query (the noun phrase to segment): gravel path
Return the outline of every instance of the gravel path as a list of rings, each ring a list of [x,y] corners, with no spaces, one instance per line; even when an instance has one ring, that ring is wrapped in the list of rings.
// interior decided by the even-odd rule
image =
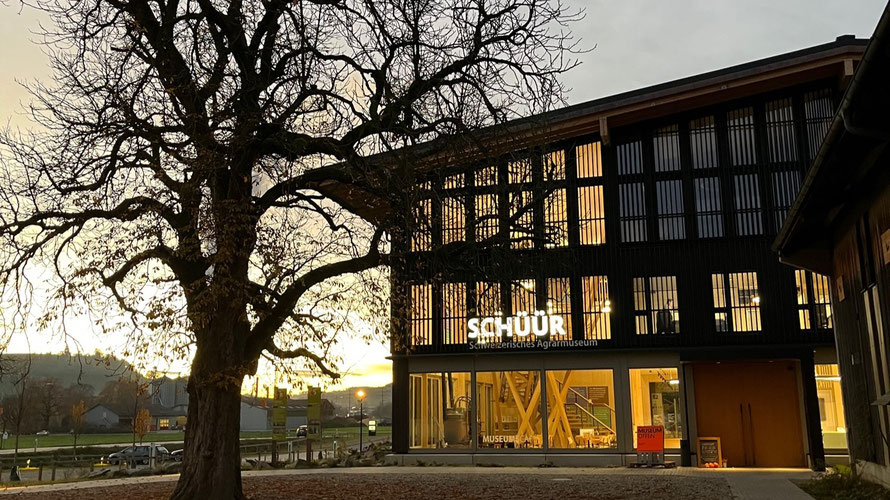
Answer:
[[[575,500],[586,499],[670,499],[731,498],[732,494],[726,480],[722,478],[652,475],[573,475],[570,468],[563,473],[547,474],[483,473],[461,474],[396,474],[388,473],[299,475],[295,476],[249,477],[243,479],[245,492],[253,500],[304,498],[332,500],[410,500],[430,498],[463,500],[480,499],[503,499],[518,500],[541,499]],[[125,486],[103,487],[63,491],[22,492],[12,498],[56,500],[71,500],[125,498],[129,500],[151,500],[167,498],[176,484],[172,482]]]

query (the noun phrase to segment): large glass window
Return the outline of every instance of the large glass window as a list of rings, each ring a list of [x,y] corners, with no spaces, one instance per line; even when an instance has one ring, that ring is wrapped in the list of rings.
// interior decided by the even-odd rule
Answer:
[[[571,304],[570,283],[570,279],[565,277],[547,279],[547,311],[548,315],[560,315],[563,319],[563,327],[566,333],[562,335],[550,333],[550,340],[568,340],[572,338]]]
[[[628,142],[630,143],[621,144],[617,145],[618,175],[642,174],[643,170],[642,144],[641,141]]]
[[[542,156],[542,163],[544,179],[549,181],[552,180],[566,180],[566,173],[565,152],[562,150],[558,150],[547,153]]]
[[[760,187],[758,183],[758,176],[755,174],[746,174],[733,176],[733,183],[735,199],[735,205],[737,232],[738,236],[743,236],[758,235],[763,233],[761,209]]]
[[[547,388],[548,447],[560,449],[608,449],[617,447],[616,430],[615,400],[612,370],[581,370],[549,371],[545,372]]]
[[[744,273],[712,274],[712,283],[715,312],[715,326],[717,332],[757,332],[761,330],[760,304],[761,300],[758,287],[756,272],[742,272]]]
[[[841,388],[841,379],[837,364],[815,364],[817,390],[823,441],[823,445],[826,450],[847,448],[846,428]]]
[[[410,345],[415,346],[432,345],[432,328],[433,324],[432,305],[432,285],[428,284],[410,285],[409,309],[409,325]]]
[[[834,116],[834,108],[832,104],[831,93],[830,89],[824,89],[816,91],[810,92],[804,95],[804,108],[807,136],[807,140],[809,159],[813,160],[817,154],[825,137],[827,134]]]
[[[830,302],[828,277],[801,270],[795,270],[795,277],[797,292],[797,300],[799,316],[799,325],[802,330],[819,329],[832,329],[832,312]]]
[[[465,344],[467,341],[467,318],[468,314],[467,307],[466,283],[444,283],[442,290],[443,314],[443,340],[444,344]]]
[[[566,190],[562,188],[558,188],[551,191],[546,197],[544,203],[544,239],[546,247],[560,247],[568,245],[568,221],[566,195]]]
[[[584,144],[576,147],[576,152],[577,178],[593,178],[602,176],[601,147],[601,142],[592,142],[594,143]]]
[[[459,241],[464,241],[466,237],[466,208],[463,196],[447,196],[442,201],[442,243],[447,244]]]
[[[713,168],[718,166],[717,144],[714,117],[709,116],[702,118],[690,121],[689,126],[690,143],[692,164],[694,169],[705,168]]]
[[[634,293],[636,334],[666,334],[679,332],[678,295],[676,285],[676,278],[672,276],[660,276],[662,277],[634,278],[633,283]]]
[[[578,188],[579,214],[579,223],[580,243],[583,245],[600,245],[605,243],[605,218],[603,198],[603,186],[597,185],[592,186],[582,186]]]
[[[409,387],[410,399],[409,403],[411,416],[409,434],[410,448],[452,448],[463,449],[471,447],[471,422],[469,417],[472,385],[470,372],[443,372],[411,374]]]
[[[584,276],[582,280],[583,297],[582,304],[584,308],[584,339],[601,339],[606,340],[611,338],[610,320],[611,306],[608,288],[608,278],[604,276]]]
[[[645,185],[641,182],[635,182],[631,183],[621,183],[619,186],[619,215],[622,242],[639,242],[647,240],[647,225],[645,191]]]
[[[656,172],[675,171],[680,169],[680,153],[678,125],[672,125],[654,130],[653,137],[654,163]]]
[[[664,427],[665,443],[665,448],[679,448],[683,430],[682,425],[678,370],[674,368],[651,368],[647,369],[629,369],[632,411],[634,448],[636,448],[636,430],[638,426],[660,425]]]
[[[493,237],[497,234],[499,229],[498,210],[498,201],[497,194],[490,193],[480,194],[475,197],[475,238],[477,242],[481,242]]]
[[[794,120],[791,97],[766,103],[766,128],[769,151],[769,159],[772,164],[792,162],[797,161],[797,144],[794,126]]]
[[[681,180],[656,181],[656,196],[657,200],[659,238],[662,240],[672,240],[685,238],[685,227],[682,182]]]
[[[720,179],[716,177],[694,178],[697,229],[700,238],[709,238],[722,237],[724,233],[720,184]]]
[[[533,195],[531,191],[520,191],[509,193],[510,201],[510,239],[511,247],[517,249],[529,249],[534,247],[534,224]]]
[[[504,372],[477,372],[477,403],[478,448],[543,448],[541,404],[541,388],[540,371],[506,371]]]
[[[754,132],[754,117],[753,108],[748,107],[742,109],[731,111],[727,114],[727,130],[728,134],[731,164],[734,166],[745,165],[751,165],[757,162]]]
[[[526,184],[532,182],[532,165],[530,159],[526,158],[509,161],[507,164],[508,178],[509,183],[514,184]]]
[[[411,251],[425,251],[431,249],[432,237],[431,225],[432,219],[432,200],[428,198],[417,200],[413,208],[413,227],[411,233]]]
[[[775,227],[777,231],[781,228],[794,201],[800,189],[801,176],[799,170],[791,170],[775,172],[772,173],[774,206],[774,215]]]

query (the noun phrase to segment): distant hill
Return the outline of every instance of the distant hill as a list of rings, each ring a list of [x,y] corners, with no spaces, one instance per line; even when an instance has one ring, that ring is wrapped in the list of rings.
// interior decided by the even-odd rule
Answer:
[[[108,381],[131,374],[132,366],[127,362],[114,357],[107,358],[89,354],[74,356],[67,354],[31,354],[31,368],[29,374],[29,379],[56,378],[65,385],[78,383],[92,386],[94,394],[98,394]],[[0,378],[0,396],[14,393],[13,384],[17,378],[15,374],[8,374]],[[11,360],[16,364],[20,365],[27,362],[28,354],[2,354],[2,360]]]

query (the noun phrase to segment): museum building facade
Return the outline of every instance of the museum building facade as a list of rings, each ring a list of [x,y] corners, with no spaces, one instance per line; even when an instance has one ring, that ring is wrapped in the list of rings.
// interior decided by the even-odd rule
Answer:
[[[475,150],[416,165],[419,186],[402,237],[392,240],[405,259],[392,267],[394,462],[620,465],[635,460],[637,426],[663,425],[668,459],[695,465],[698,439],[718,437],[727,466],[824,468],[826,460],[843,460],[846,450],[846,428],[834,342],[828,280],[824,276],[782,265],[770,248],[832,121],[836,105],[864,51],[866,41],[847,36],[827,44],[565,108],[486,131]]]

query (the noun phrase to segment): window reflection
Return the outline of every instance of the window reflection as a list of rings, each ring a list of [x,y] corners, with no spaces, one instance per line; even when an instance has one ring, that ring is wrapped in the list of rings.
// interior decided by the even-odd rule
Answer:
[[[566,189],[559,188],[551,191],[544,201],[544,235],[546,248],[568,246],[568,220],[566,196]]]
[[[513,249],[530,249],[534,247],[534,214],[532,201],[533,196],[531,191],[521,191],[517,192],[509,193],[510,199],[510,244]]]
[[[697,169],[702,168],[713,168],[718,166],[717,145],[714,118],[713,116],[703,117],[689,122],[689,130],[692,162],[693,168]]]
[[[654,162],[656,172],[675,171],[680,169],[679,134],[677,125],[672,125],[654,130],[653,138]]]
[[[588,448],[608,449],[617,447],[614,390],[612,370],[603,369],[599,370],[581,370],[549,371],[545,372],[547,388],[547,405],[548,443],[551,448],[573,449]]]

